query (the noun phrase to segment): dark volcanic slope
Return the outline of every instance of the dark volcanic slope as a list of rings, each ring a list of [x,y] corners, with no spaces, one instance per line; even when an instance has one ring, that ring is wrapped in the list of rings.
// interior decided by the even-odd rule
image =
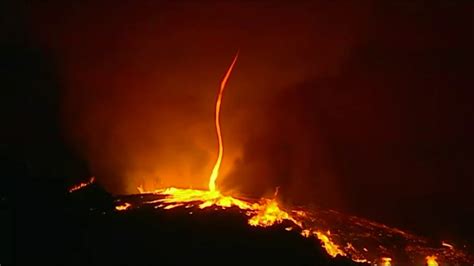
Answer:
[[[41,189],[27,190],[17,200],[16,221],[13,233],[15,235],[14,258],[4,257],[7,265],[11,262],[17,265],[29,265],[33,262],[40,265],[221,265],[357,265],[345,257],[332,258],[324,251],[316,238],[303,238],[298,230],[286,231],[291,224],[285,223],[266,228],[249,226],[245,213],[235,208],[222,209],[217,207],[202,209],[188,205],[167,210],[152,202],[162,196],[153,194],[134,195],[113,197],[107,193],[96,183],[74,192],[58,194],[41,192]],[[472,258],[456,249],[442,248],[431,248],[430,243],[425,243],[423,239],[362,219],[324,210],[314,210],[303,219],[305,224],[333,232],[331,235],[340,247],[345,241],[375,249],[378,242],[380,249],[388,245],[394,250],[404,250],[411,254],[433,254],[442,259],[441,264],[446,263],[448,257],[453,259],[450,265],[473,265],[469,262]],[[423,258],[409,262],[403,262],[403,254],[390,252],[386,254],[395,255],[397,263],[392,265],[424,265]],[[124,211],[118,211],[114,207],[130,202],[132,207]]]
[[[268,228],[260,228],[248,226],[246,217],[237,210],[231,208],[226,210],[214,211],[210,209],[195,211],[184,208],[169,210],[154,209],[152,205],[121,212],[115,211],[112,206],[106,204],[100,207],[92,201],[86,189],[71,195],[76,206],[70,210],[71,220],[76,226],[76,230],[70,234],[68,241],[73,247],[61,255],[72,265],[88,265],[93,264],[106,265],[113,264],[132,265],[143,264],[164,265],[168,264],[195,265],[211,264],[266,265],[356,265],[345,258],[330,258],[314,239],[303,238],[296,232],[289,232],[284,229],[286,225],[282,224]]]

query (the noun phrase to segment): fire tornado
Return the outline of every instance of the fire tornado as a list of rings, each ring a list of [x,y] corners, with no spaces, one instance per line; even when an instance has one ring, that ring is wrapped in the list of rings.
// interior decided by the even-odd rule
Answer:
[[[210,177],[209,184],[209,191],[216,191],[216,181],[218,177],[220,168],[222,161],[224,148],[223,150],[223,141],[221,129],[220,124],[220,112],[224,89],[227,82],[229,78],[235,64],[238,58],[238,52],[237,52],[223,79],[220,85],[218,96],[216,101],[215,112],[215,124],[218,140],[218,155]]]

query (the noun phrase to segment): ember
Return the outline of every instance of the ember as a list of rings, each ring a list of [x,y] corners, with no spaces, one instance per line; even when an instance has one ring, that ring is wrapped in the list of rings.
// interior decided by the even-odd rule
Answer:
[[[69,190],[70,193],[74,192],[83,188],[90,185],[95,182],[95,177],[91,177],[87,182],[80,183],[71,187]]]
[[[125,204],[118,205],[114,208],[119,211],[123,211],[128,209],[132,206],[131,205],[130,203],[123,203]]]

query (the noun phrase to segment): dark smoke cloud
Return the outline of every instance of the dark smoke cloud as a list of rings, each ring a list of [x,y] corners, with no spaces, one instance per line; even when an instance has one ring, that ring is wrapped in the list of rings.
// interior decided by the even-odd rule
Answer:
[[[472,61],[472,20],[468,5],[464,1],[427,4],[415,1],[399,1],[389,4],[366,2],[322,1],[318,3],[286,4],[263,2],[109,4],[85,4],[74,6],[60,4],[38,5],[35,10],[37,36],[61,60],[66,89],[63,104],[64,127],[71,142],[89,162],[91,170],[112,193],[131,193],[140,183],[150,188],[167,185],[205,187],[215,155],[215,135],[212,121],[215,95],[220,79],[236,50],[240,48],[240,58],[225,93],[222,114],[225,151],[222,178],[218,181],[225,190],[256,196],[271,193],[278,186],[283,200],[293,203],[315,203],[411,228],[424,226],[426,219],[442,219],[442,227],[455,228],[462,216],[473,214],[469,197],[473,192],[471,163],[473,159],[471,81],[469,66]]]

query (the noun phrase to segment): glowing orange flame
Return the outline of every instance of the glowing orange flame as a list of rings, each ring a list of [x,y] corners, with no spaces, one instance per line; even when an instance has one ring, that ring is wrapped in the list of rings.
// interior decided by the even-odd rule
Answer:
[[[198,207],[202,209],[212,206],[218,206],[224,208],[235,206],[239,208],[244,210],[251,209],[255,207],[250,203],[234,198],[230,196],[225,196],[216,191],[201,190],[189,189],[181,189],[172,187],[165,189],[160,190],[156,190],[152,193],[162,194],[160,195],[166,195],[167,197],[157,201],[169,204],[183,203],[184,204],[188,203],[201,202]]]
[[[346,253],[342,250],[340,249],[338,245],[333,242],[330,238],[330,231],[326,231],[328,232],[326,234],[320,231],[315,231],[311,232],[311,231],[307,229],[303,229],[300,234],[305,237],[309,237],[313,235],[317,237],[322,243],[323,247],[330,256],[335,257],[338,255],[342,256],[346,256]],[[354,261],[361,262],[366,262],[368,261],[364,259],[359,260],[353,259]],[[349,246],[352,246],[352,244],[348,243]],[[302,227],[302,225],[299,226]]]
[[[211,191],[190,189],[169,188],[155,191],[153,193],[167,196],[163,199],[149,202],[147,203],[159,203],[157,202],[168,204],[164,209],[171,209],[185,205],[190,204],[198,203],[197,206],[202,209],[214,206],[218,206],[223,208],[236,207],[242,210],[247,210],[246,215],[250,217],[248,223],[253,226],[267,227],[276,223],[280,223],[285,220],[291,221],[295,224],[301,227],[301,223],[295,219],[288,213],[280,209],[276,200],[274,199],[263,199],[258,203],[253,203],[235,198],[231,196],[227,196],[223,195],[217,191]]]
[[[126,203],[116,206],[115,209],[119,211],[123,211],[129,209],[131,206],[131,204],[126,202]]]
[[[285,220],[289,220],[296,224],[302,226],[299,222],[293,218],[286,212],[280,209],[275,199],[270,200],[268,199],[263,199],[261,204],[254,205],[253,208],[256,212],[249,220],[248,223],[253,226],[257,226],[266,227],[270,226],[276,223],[280,223]]]
[[[305,229],[301,231],[301,235],[305,237],[310,237],[311,232],[309,231],[311,230]]]
[[[93,183],[94,181],[95,183],[95,177],[91,177],[87,182],[83,182],[73,186],[69,189],[69,193],[71,193],[81,189]]]
[[[237,52],[221,83],[216,103],[215,112],[215,124],[218,140],[218,156],[210,176],[209,185],[209,191],[216,191],[216,181],[218,177],[221,164],[223,156],[223,141],[220,124],[220,112],[223,93],[226,84],[229,77],[238,58],[238,52]]]
[[[323,232],[316,231],[314,233],[321,242],[323,242],[323,248],[325,248],[326,252],[333,257],[336,257],[337,255],[346,256],[345,252],[344,252],[334,243],[333,243],[329,237],[330,236],[330,232],[328,230],[327,234],[321,233]]]
[[[426,262],[427,266],[437,266],[439,265],[437,261],[436,262],[437,257],[433,255],[431,256],[427,256],[426,258]]]
[[[382,257],[381,260],[382,264],[380,265],[385,266],[391,266],[392,259],[388,257]]]

